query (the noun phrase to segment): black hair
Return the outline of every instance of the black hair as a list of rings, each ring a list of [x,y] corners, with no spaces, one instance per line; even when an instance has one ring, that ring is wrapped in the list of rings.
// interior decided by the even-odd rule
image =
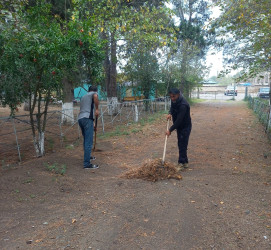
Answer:
[[[173,95],[180,94],[181,93],[179,89],[175,88],[171,88],[168,93],[169,94],[175,94]]]
[[[94,91],[92,92],[97,92],[97,87],[95,86],[89,86],[88,92]]]

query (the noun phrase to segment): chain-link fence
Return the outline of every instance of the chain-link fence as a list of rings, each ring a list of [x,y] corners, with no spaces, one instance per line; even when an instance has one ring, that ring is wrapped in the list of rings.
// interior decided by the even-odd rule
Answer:
[[[0,117],[0,163],[4,166],[8,164],[28,160],[35,157],[35,153],[29,115],[19,115],[12,117]],[[100,112],[98,120],[98,134],[110,132],[114,127],[129,123],[137,122],[157,112],[166,111],[169,109],[170,101],[168,98],[151,99],[128,102],[118,103],[114,114],[109,113],[110,108],[107,104],[102,102],[99,106]],[[70,123],[62,123],[63,114],[67,115],[60,105],[49,108],[45,133],[45,152],[48,153],[54,152],[60,148],[70,148],[79,144],[79,140],[81,136],[81,132],[77,120],[79,112],[79,108],[76,104],[73,109],[74,122]]]
[[[249,96],[247,100],[248,100],[249,107],[256,113],[261,123],[264,124],[267,133],[270,138],[271,136],[271,129],[270,124],[271,126],[270,117],[270,105],[266,102],[260,99],[254,98],[250,96]]]

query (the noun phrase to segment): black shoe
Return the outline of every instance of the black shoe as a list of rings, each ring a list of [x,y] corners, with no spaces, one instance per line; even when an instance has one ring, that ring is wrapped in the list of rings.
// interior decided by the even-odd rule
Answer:
[[[91,160],[96,160],[96,157],[95,156],[91,156],[90,159]]]
[[[90,164],[90,165],[84,167],[84,169],[97,169],[100,167],[97,165]]]

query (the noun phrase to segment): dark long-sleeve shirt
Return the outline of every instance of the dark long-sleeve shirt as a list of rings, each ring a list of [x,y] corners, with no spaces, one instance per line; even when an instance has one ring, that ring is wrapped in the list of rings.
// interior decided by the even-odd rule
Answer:
[[[169,112],[172,116],[173,120],[173,124],[170,128],[169,131],[171,132],[176,129],[183,129],[192,126],[190,112],[190,107],[187,101],[181,96],[180,96],[175,103],[171,102],[171,107]]]

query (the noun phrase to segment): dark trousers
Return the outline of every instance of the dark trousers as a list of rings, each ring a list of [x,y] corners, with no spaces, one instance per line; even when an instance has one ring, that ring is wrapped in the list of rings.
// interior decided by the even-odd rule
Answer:
[[[192,127],[191,126],[183,129],[177,129],[178,149],[179,147],[179,158],[178,163],[183,163],[181,164],[188,163],[187,150],[189,139],[189,138],[191,131]]]

